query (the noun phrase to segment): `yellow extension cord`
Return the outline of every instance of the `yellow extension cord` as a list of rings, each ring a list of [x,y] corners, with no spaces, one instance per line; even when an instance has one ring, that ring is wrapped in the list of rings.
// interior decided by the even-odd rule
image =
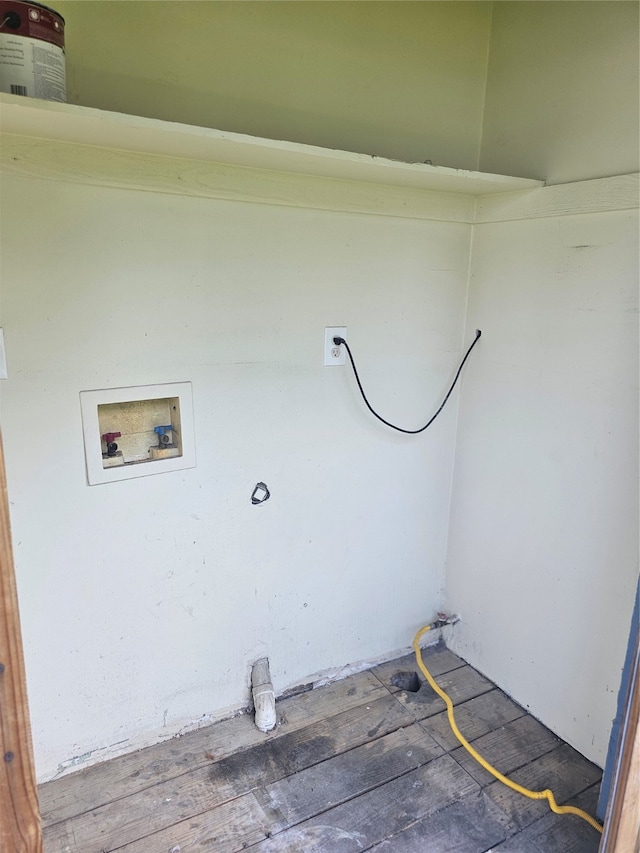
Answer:
[[[602,825],[594,818],[584,811],[574,806],[559,806],[556,802],[553,792],[549,789],[542,791],[533,791],[517,784],[502,774],[482,757],[464,737],[459,730],[455,720],[452,700],[438,685],[423,662],[419,642],[422,636],[433,627],[427,624],[417,632],[413,642],[413,647],[419,668],[436,694],[445,702],[450,726],[458,741],[478,763],[498,780],[515,791],[531,799],[546,799],[552,811],[558,814],[574,814],[588,822],[595,829],[601,833],[603,829]]]

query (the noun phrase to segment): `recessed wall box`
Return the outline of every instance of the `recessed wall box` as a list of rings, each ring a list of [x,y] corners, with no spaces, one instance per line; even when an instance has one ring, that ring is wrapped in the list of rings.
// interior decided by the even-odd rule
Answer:
[[[176,383],[87,391],[80,394],[88,484],[92,485],[194,467],[196,463],[191,382]]]

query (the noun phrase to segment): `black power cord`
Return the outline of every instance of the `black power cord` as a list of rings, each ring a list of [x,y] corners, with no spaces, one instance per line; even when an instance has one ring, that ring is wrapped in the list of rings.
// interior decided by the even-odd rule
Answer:
[[[481,336],[481,330],[476,330],[475,338],[469,347],[459,366],[453,381],[443,401],[438,409],[425,425],[418,429],[410,430],[402,428],[391,423],[380,416],[371,406],[366,396],[361,382],[358,373],[354,359],[347,341],[343,338],[337,336],[333,338],[333,343],[337,346],[344,345],[348,354],[355,377],[362,397],[368,409],[376,418],[389,427],[400,432],[408,434],[417,434],[422,432],[428,428],[442,411],[450,396],[456,384],[464,365],[468,358],[472,350]]]

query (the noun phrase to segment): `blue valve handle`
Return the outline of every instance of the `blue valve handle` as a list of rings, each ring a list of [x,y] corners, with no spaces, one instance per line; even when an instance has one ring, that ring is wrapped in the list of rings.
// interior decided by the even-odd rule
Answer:
[[[154,432],[160,436],[161,436],[170,431],[173,429],[172,425],[167,425],[165,426],[158,426],[154,427]]]

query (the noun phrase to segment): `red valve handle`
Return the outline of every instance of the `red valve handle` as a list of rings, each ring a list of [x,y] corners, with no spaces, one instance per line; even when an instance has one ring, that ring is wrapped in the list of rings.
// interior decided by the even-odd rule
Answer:
[[[106,433],[101,436],[104,441],[107,444],[111,443],[115,439],[121,437],[121,432],[114,432],[112,433]]]

